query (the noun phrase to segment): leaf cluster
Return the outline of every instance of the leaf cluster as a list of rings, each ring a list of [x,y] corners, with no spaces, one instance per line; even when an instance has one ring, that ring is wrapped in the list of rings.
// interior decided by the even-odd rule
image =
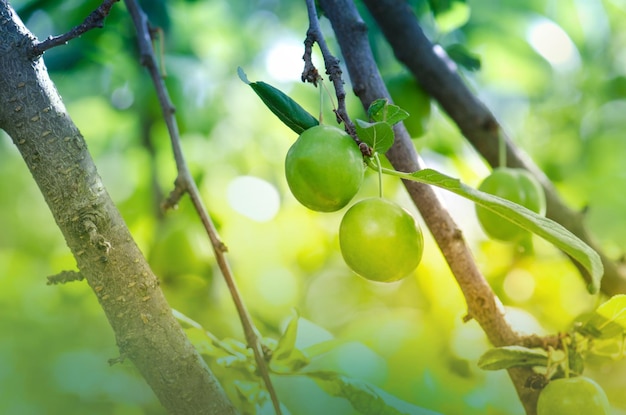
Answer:
[[[316,369],[311,363],[320,358],[339,345],[337,340],[329,340],[299,349],[296,344],[298,333],[298,315],[294,314],[279,340],[265,339],[265,346],[269,360],[269,367],[273,378],[305,378],[313,381],[316,386],[327,395],[346,400],[354,410],[363,415],[437,415],[437,413],[411,404],[390,395],[371,383],[345,375],[339,371]],[[215,372],[222,374],[220,378],[227,392],[244,414],[257,414],[270,407],[269,394],[265,391],[257,374],[255,361],[251,350],[238,340],[230,339],[219,339],[196,322],[179,312],[174,312],[190,339]],[[297,408],[282,405],[286,413],[298,413]]]

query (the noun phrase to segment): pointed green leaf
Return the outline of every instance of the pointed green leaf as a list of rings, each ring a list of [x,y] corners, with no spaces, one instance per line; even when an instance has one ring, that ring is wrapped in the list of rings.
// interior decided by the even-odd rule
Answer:
[[[547,366],[548,362],[548,358],[545,351],[526,348],[521,346],[506,346],[491,349],[484,353],[478,360],[478,367],[484,370],[498,370],[507,369],[512,367],[525,366]]]
[[[271,85],[261,81],[257,82],[250,82],[243,70],[239,66],[238,71],[238,75],[243,82],[249,85],[271,111],[286,125],[296,133],[300,134],[307,129],[319,124],[319,121],[296,102],[286,94]]]
[[[384,122],[379,122],[369,123],[359,119],[357,119],[355,125],[358,137],[372,148],[375,152],[384,153],[393,145],[394,139],[393,131],[390,125]]]
[[[308,364],[309,360],[300,350],[295,347],[296,343],[298,328],[298,315],[294,313],[294,315],[290,321],[283,335],[279,340],[277,345],[272,354],[272,358],[270,362],[270,366],[273,371],[278,373],[283,372],[288,372],[297,371]]]
[[[376,121],[384,121],[384,117],[382,116],[384,109],[388,104],[387,99],[378,99],[372,102],[368,109],[368,115],[369,119]]]
[[[302,373],[315,381],[319,387],[332,396],[345,398],[349,401],[355,410],[364,415],[438,415],[437,413],[411,404],[389,394],[373,385],[366,382],[348,377],[334,372],[324,371]]]
[[[298,316],[294,315],[290,320],[282,336],[279,340],[277,345],[273,353],[272,358],[279,360],[288,358],[294,350],[296,342],[298,326]]]
[[[233,360],[237,360],[244,361],[248,360],[254,362],[252,350],[244,343],[238,340],[230,338],[226,338],[221,340],[211,333],[207,331],[197,322],[177,310],[173,310],[173,314],[180,323],[191,342],[202,355],[213,358],[224,358],[226,362]]]
[[[398,106],[391,104],[387,105],[386,121],[391,127],[395,124],[404,120],[409,117],[409,113],[403,109]]]
[[[588,271],[590,278],[587,285],[588,290],[592,295],[599,291],[601,279],[603,275],[603,265],[599,256],[595,251],[581,240],[559,224],[545,217],[539,215],[524,207],[504,199],[485,193],[461,183],[458,179],[450,177],[431,169],[426,169],[411,173],[400,173],[383,169],[383,172],[404,178],[440,187],[466,198],[483,207],[505,218],[523,228],[543,238],[573,258]]]

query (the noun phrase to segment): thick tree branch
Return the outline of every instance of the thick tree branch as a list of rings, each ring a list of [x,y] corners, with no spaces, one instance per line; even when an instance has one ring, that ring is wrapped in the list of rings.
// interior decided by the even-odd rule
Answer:
[[[159,282],[136,245],[117,209],[104,187],[82,136],[68,114],[48,74],[42,59],[31,54],[35,39],[5,0],[0,0],[0,127],[7,132],[21,153],[77,262],[78,269],[93,290],[115,334],[121,357],[130,359],[149,384],[164,407],[172,414],[191,415],[204,414],[211,415],[234,414],[235,410],[204,361],[191,344],[173,315],[159,286]]]
[[[461,232],[430,186],[414,182],[403,182],[440,248],[466,299],[469,317],[477,321],[495,346],[517,344],[519,337],[506,322],[499,301],[478,269]],[[319,0],[331,22],[347,65],[355,94],[359,97],[365,109],[376,99],[390,97],[379,73],[370,48],[365,25],[351,0]],[[423,163],[418,156],[407,132],[403,125],[399,124],[394,129],[396,136],[395,143],[386,155],[396,170],[408,172],[416,171],[423,168]],[[529,369],[512,369],[509,373],[528,414],[534,414],[537,392],[523,386],[533,372]]]
[[[605,269],[601,290],[609,295],[626,292],[626,272],[615,262],[605,255],[590,235],[584,224],[584,219],[582,213],[571,210],[562,200],[551,182],[532,160],[510,141],[489,109],[468,89],[459,76],[436,51],[421,29],[415,15],[405,0],[363,0],[381,28],[399,61],[405,64],[428,93],[439,102],[441,106],[457,124],[462,133],[491,166],[495,167],[499,166],[498,149],[498,142],[500,135],[506,142],[507,165],[511,167],[520,167],[529,170],[541,183],[546,193],[547,203],[547,217],[559,223],[590,246],[600,254]],[[573,260],[584,278],[589,282],[589,275]]]

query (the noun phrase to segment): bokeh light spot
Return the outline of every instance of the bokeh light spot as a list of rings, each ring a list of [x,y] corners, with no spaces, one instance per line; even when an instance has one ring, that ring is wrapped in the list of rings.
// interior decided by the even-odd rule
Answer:
[[[111,97],[111,102],[114,107],[120,110],[124,110],[129,108],[133,104],[134,100],[134,95],[127,82],[122,86],[117,88],[112,92]]]
[[[272,184],[262,179],[252,176],[239,176],[231,181],[227,189],[227,198],[230,205],[236,212],[255,221],[261,222],[265,222],[274,218],[278,211],[280,206],[280,200],[278,191]]]
[[[503,288],[508,297],[517,302],[523,302],[529,300],[532,296],[535,290],[535,280],[532,274],[524,270],[518,269],[514,269],[506,275],[503,284]]]
[[[576,47],[566,32],[558,24],[546,19],[541,19],[535,21],[529,28],[527,36],[528,41],[534,50],[550,63],[556,70],[571,70],[577,68],[580,64],[580,57]]]
[[[302,41],[286,40],[277,43],[271,47],[266,56],[265,61],[266,70],[272,78],[282,82],[299,82],[304,65],[302,58],[304,51]]]
[[[274,307],[291,306],[295,306],[295,302],[298,294],[298,285],[294,275],[290,271],[280,268],[268,270],[264,273],[256,280],[257,292],[261,298]]]

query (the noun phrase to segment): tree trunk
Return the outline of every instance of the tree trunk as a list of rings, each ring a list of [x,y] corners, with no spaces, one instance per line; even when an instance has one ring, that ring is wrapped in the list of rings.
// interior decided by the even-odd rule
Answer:
[[[48,74],[42,58],[32,56],[32,47],[35,39],[5,0],[0,0],[0,128],[6,131],[18,148],[40,189],[77,263],[78,268],[95,293],[114,331],[122,359],[129,358],[140,371],[166,409],[172,414],[234,414],[235,410],[205,363],[190,343],[172,314],[155,277],[131,236],[124,222],[103,185],[83,138],[68,114]]]

